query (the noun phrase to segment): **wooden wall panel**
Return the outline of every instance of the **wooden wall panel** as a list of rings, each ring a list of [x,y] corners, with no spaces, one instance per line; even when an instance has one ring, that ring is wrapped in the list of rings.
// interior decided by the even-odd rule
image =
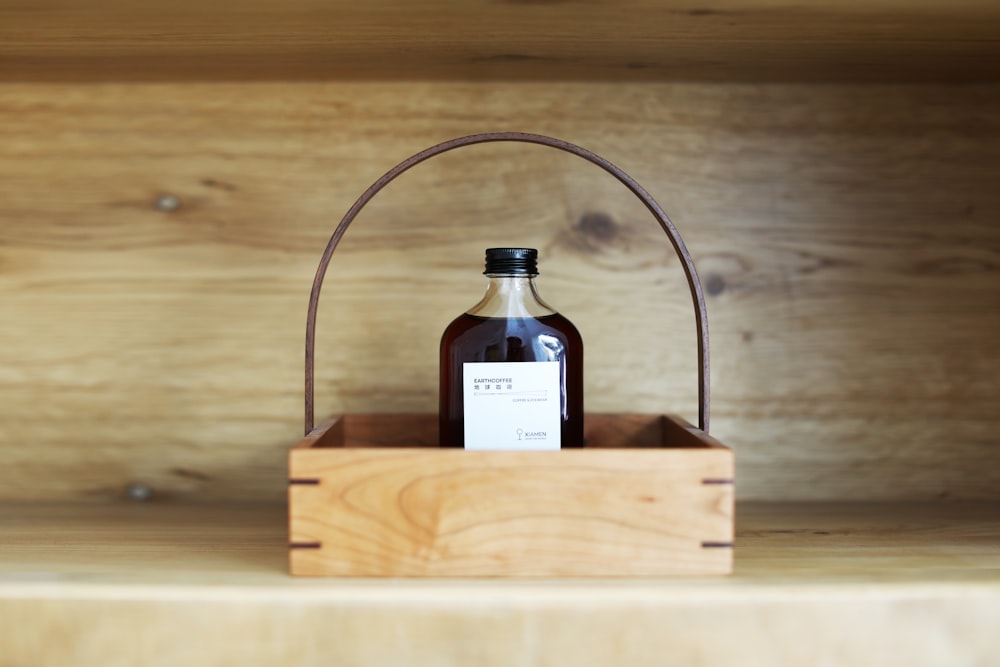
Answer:
[[[844,0],[824,3],[813,0],[540,0],[372,0],[362,3],[345,0],[218,0],[209,4],[198,0],[92,0],[83,5],[75,0],[47,0],[43,3],[0,0],[0,81],[146,81],[387,79],[602,80],[879,81],[1000,82],[1000,6],[993,0]]]
[[[596,151],[632,173],[673,214],[706,283],[713,349],[714,435],[736,448],[739,498],[1000,498],[1000,342],[1000,190],[1000,86],[825,86],[677,84],[411,83],[0,85],[0,499],[109,499],[135,481],[166,498],[278,499],[284,496],[285,451],[300,436],[302,340],[309,283],[323,245],[339,217],[368,184],[399,160],[437,141],[476,131],[511,128],[555,135]],[[656,224],[619,184],[578,158],[535,146],[494,145],[465,149],[428,162],[393,185],[362,214],[333,262],[319,315],[318,411],[435,411],[437,338],[448,321],[479,298],[482,248],[494,244],[534,244],[542,250],[542,294],[578,324],[587,344],[587,408],[592,411],[671,411],[695,418],[694,324],[679,267]],[[156,209],[156,198],[170,194],[181,202],[173,212]]]

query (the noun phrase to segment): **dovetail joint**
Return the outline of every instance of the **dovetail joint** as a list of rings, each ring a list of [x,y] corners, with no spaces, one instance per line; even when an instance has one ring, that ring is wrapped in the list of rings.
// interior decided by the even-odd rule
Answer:
[[[702,548],[733,548],[734,544],[733,542],[713,541],[703,541],[701,544]]]

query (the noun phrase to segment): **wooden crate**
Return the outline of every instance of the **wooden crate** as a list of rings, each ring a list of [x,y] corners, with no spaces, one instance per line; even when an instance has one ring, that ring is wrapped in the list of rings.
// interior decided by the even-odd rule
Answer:
[[[404,160],[384,174],[357,199],[335,229],[319,263],[310,298],[306,329],[305,438],[291,452],[289,489],[291,570],[293,574],[352,576],[616,576],[731,573],[732,564],[734,463],[731,451],[709,437],[709,365],[707,319],[703,291],[691,256],[665,211],[632,177],[599,155],[560,139],[517,132],[473,134],[437,144]],[[314,429],[314,371],[315,327],[320,290],[333,252],[357,213],[387,184],[407,170],[439,154],[467,146],[495,142],[517,142],[542,145],[579,156],[613,176],[643,203],[669,238],[687,278],[695,313],[698,362],[699,429],[671,415],[593,415],[585,419],[584,448],[542,452],[472,451],[437,448],[437,418],[432,415],[359,415],[340,417]]]
[[[437,448],[437,415],[411,415],[346,415],[321,424],[289,452],[290,569],[296,575],[367,577],[630,576],[727,574],[732,571],[733,545],[734,462],[732,450],[675,416],[612,414],[587,416],[584,449],[537,452],[487,452]]]

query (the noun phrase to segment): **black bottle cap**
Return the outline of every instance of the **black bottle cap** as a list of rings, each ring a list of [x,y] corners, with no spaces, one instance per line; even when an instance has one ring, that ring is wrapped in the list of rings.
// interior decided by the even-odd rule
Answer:
[[[488,248],[486,252],[485,274],[537,275],[537,250],[532,248]]]

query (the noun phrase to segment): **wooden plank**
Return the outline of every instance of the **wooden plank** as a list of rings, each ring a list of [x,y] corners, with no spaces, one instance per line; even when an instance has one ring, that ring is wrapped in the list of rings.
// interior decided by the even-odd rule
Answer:
[[[294,579],[286,575],[284,507],[261,505],[225,506],[4,506],[0,512],[0,640],[7,662],[44,665],[173,664],[217,664],[244,659],[255,664],[307,664],[336,660],[338,664],[493,665],[521,663],[545,665],[662,664],[663,655],[687,657],[706,665],[863,664],[873,661],[886,665],[989,664],[996,655],[995,619],[1000,612],[1000,506],[993,504],[847,504],[745,504],[737,507],[737,568],[733,577],[624,580],[388,580]]]
[[[89,504],[6,504],[0,507],[0,529],[5,539],[0,558],[0,593],[4,598],[53,597],[63,589],[67,597],[106,599],[132,588],[132,597],[169,597],[179,589],[201,601],[233,595],[266,595],[284,590],[283,596],[310,598],[348,596],[360,591],[469,591],[481,586],[494,590],[554,590],[592,583],[597,590],[641,591],[658,582],[665,587],[653,597],[674,598],[745,594],[753,598],[765,592],[793,597],[805,588],[828,594],[838,590],[847,595],[879,584],[882,595],[951,590],[955,594],[986,592],[998,583],[1000,507],[996,502],[906,503],[858,502],[736,503],[736,568],[730,577],[627,580],[622,579],[568,580],[559,586],[543,579],[492,583],[484,580],[412,581],[405,587],[396,582],[293,578],[287,572],[287,507],[283,504],[255,503],[217,505],[154,503]]]
[[[334,421],[332,428],[342,427],[344,447],[294,448],[289,455],[290,564],[293,575],[376,577],[480,576],[651,576],[728,574],[732,567],[733,513],[733,459],[731,451],[701,443],[670,416],[645,418],[646,423],[670,422],[673,429],[694,442],[660,449],[625,449],[589,442],[584,450],[548,452],[479,452],[421,447],[420,433],[435,432],[433,416],[383,415],[381,419],[353,416]],[[604,416],[605,435],[628,433],[636,422],[636,415]]]
[[[120,0],[101,0],[82,6],[70,0],[56,0],[37,7],[9,1],[0,4],[0,81],[211,80],[422,79],[657,80],[940,81],[997,81],[1000,74],[1000,8],[990,0],[881,0],[828,3],[763,0],[714,0],[697,4],[648,0],[619,2],[427,1],[417,4],[386,0],[362,3],[309,1],[205,3],[159,0],[138,4]]]
[[[1000,86],[862,86],[342,83],[320,84],[0,86],[0,459],[0,498],[106,500],[138,481],[162,497],[248,500],[283,499],[286,451],[301,435],[302,342],[308,289],[322,246],[351,201],[393,163],[439,140],[485,129],[515,127],[551,134],[593,149],[632,173],[674,216],[706,284],[713,351],[713,433],[736,449],[741,498],[997,498],[1000,491],[999,396],[1000,218]],[[491,244],[523,243],[541,248],[541,294],[573,320],[586,340],[586,411],[676,413],[695,419],[695,348],[691,309],[679,269],[656,223],[618,184],[583,161],[538,147],[482,146],[426,163],[389,187],[362,215],[334,259],[319,314],[317,414],[436,411],[437,340],[448,321],[479,298],[481,250]],[[179,209],[160,211],[153,204],[164,193],[179,197]]]

